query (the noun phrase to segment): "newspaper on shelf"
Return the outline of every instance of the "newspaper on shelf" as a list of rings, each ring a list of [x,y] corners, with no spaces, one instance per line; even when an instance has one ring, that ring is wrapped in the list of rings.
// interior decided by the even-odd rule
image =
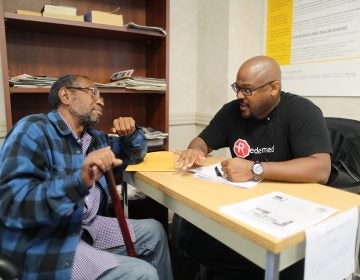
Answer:
[[[142,127],[143,130],[146,138],[146,142],[148,147],[159,146],[160,146],[164,144],[164,140],[168,137],[168,133],[165,133],[150,127]]]
[[[124,76],[118,80],[108,83],[102,83],[94,82],[95,86],[100,87],[116,87],[129,89],[151,91],[157,91],[161,93],[166,91],[166,86],[165,79],[148,78],[140,77],[134,77]],[[12,87],[28,87],[39,88],[41,87],[50,88],[53,84],[58,78],[57,77],[41,76],[32,76],[28,74],[22,74],[17,76],[11,77],[9,80],[9,85]]]
[[[159,91],[164,92],[166,89],[166,84],[165,79],[150,78],[133,76],[126,76],[118,79],[118,80],[107,83],[96,83],[96,86],[101,87],[116,87],[137,90]]]
[[[133,22],[130,22],[126,24],[125,27],[130,28],[142,30],[158,32],[164,35],[167,35],[166,31],[163,28],[154,26],[150,26],[140,25]]]
[[[58,78],[54,77],[42,76],[33,76],[26,74],[20,74],[22,75],[15,76],[11,78],[10,77],[9,83],[11,87],[37,87],[35,88],[42,87],[51,87],[53,84]]]

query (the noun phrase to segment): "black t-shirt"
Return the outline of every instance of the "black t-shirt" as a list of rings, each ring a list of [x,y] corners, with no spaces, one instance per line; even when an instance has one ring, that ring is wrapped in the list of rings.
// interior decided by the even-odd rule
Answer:
[[[260,120],[253,118],[244,119],[241,114],[239,100],[234,100],[226,104],[219,110],[206,128],[200,133],[199,137],[205,141],[209,147],[215,150],[220,148],[229,147],[233,157],[238,157],[262,161],[286,161],[294,158],[305,157],[317,153],[332,153],[331,143],[325,121],[321,110],[309,100],[294,94],[281,92],[281,99],[278,105],[266,119]]]

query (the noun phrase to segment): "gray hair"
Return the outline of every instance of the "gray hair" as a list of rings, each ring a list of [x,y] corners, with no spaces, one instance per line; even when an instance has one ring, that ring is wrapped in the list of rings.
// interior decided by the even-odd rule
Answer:
[[[55,110],[58,109],[60,102],[59,96],[58,94],[60,89],[64,87],[68,87],[77,86],[77,80],[80,78],[84,78],[88,79],[88,77],[81,75],[73,74],[69,74],[59,78],[52,86],[49,93],[48,100],[51,110]]]

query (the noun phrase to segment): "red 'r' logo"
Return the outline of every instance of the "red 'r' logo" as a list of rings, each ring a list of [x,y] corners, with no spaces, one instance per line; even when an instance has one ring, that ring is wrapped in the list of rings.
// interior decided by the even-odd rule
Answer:
[[[247,157],[250,153],[250,147],[246,140],[240,139],[238,139],[234,144],[233,150],[236,155],[237,156],[243,158]]]

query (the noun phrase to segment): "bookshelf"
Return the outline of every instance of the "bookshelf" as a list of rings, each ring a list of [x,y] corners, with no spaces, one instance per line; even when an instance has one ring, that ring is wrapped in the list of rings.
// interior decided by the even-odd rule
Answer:
[[[129,90],[117,88],[99,88],[105,102],[104,115],[97,128],[109,133],[113,118],[120,116],[133,116],[139,125],[156,129],[168,133],[169,73],[168,69],[169,23],[169,0],[77,0],[73,1],[61,0],[52,0],[51,4],[70,6],[76,6],[78,15],[92,10],[107,11],[113,11],[119,7],[124,19],[124,23],[133,22],[142,25],[161,27],[167,31],[167,35],[152,31],[147,31],[107,25],[28,15],[16,14],[16,9],[25,10],[40,11],[44,4],[50,2],[43,0],[3,0],[0,4],[0,56],[6,113],[6,121],[7,131],[11,128],[13,124],[25,115],[36,113],[46,113],[50,110],[47,99],[49,88],[19,88],[9,87],[8,78],[25,73],[34,76],[43,76],[58,77],[71,73],[86,75],[95,82],[108,83],[112,74],[121,70],[134,69],[134,76],[166,79],[167,85],[167,91],[161,92]],[[155,210],[147,197],[143,213],[137,213],[135,208],[129,212],[135,212],[130,218],[140,218],[146,216],[151,216],[161,221],[166,229],[167,223],[167,210],[164,208]],[[168,150],[168,140],[161,146],[149,148],[149,150]]]
[[[88,76],[95,82],[103,83],[110,82],[111,74],[121,70],[134,69],[134,76],[169,79],[168,74],[168,36],[157,32],[140,30],[123,27],[28,15],[16,14],[17,9],[40,11],[46,1],[33,1],[23,0],[17,1],[3,0],[0,12],[0,50],[6,112],[6,124],[8,131],[13,124],[25,115],[40,112],[45,113],[49,111],[47,97],[48,89],[40,88],[14,88],[8,86],[8,78],[26,73],[35,76],[46,76],[57,77],[70,73],[76,73]],[[168,132],[168,114],[169,92],[167,83],[167,90],[163,92],[128,90],[117,88],[99,88],[105,100],[105,107],[103,119],[99,124],[98,128],[106,132],[110,131],[112,119],[118,116],[133,116],[140,126],[152,127],[163,132]],[[133,22],[142,25],[162,27],[169,33],[169,0],[90,0],[74,1],[58,0],[50,3],[76,7],[78,15],[83,14],[91,10],[112,11],[119,7],[124,19],[124,23]],[[168,150],[168,140],[163,145],[154,149],[159,150]]]

